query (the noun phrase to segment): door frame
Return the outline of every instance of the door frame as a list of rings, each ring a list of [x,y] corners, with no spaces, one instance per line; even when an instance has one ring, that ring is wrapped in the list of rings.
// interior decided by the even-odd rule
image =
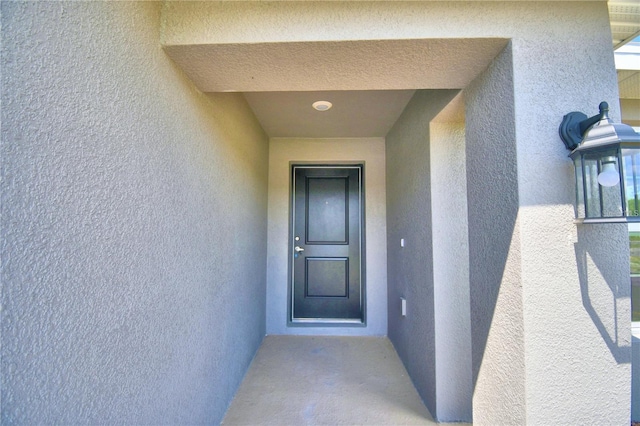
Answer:
[[[288,253],[287,257],[288,261],[287,322],[287,327],[312,327],[317,326],[324,327],[328,326],[349,327],[365,327],[367,318],[366,278],[365,219],[366,215],[365,196],[365,161],[342,162],[338,161],[320,162],[290,161],[289,166],[289,210]],[[295,168],[358,168],[360,177],[359,185],[360,225],[359,229],[360,261],[360,294],[361,320],[355,319],[293,319],[294,293],[293,289],[294,283],[294,267],[293,256],[295,243],[294,238],[295,208]]]

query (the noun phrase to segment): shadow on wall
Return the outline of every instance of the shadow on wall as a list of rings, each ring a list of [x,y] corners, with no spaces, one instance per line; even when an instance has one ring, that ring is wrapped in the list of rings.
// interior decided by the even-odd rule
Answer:
[[[481,227],[469,226],[469,239],[476,248],[475,255],[471,256],[469,268],[470,284],[470,298],[472,341],[473,349],[472,360],[473,388],[475,389],[484,357],[490,332],[498,303],[498,299],[502,292],[507,291],[509,278],[506,269],[517,217],[518,207],[510,198],[518,199],[516,194],[509,194],[506,184],[503,191],[495,191],[497,196],[493,197],[492,203],[505,206],[501,219],[486,223]],[[483,204],[482,200],[475,200],[470,196],[468,205],[477,207]],[[473,223],[473,215],[469,214],[469,223]],[[500,265],[497,267],[487,267],[487,265]],[[506,198],[499,201],[495,198]]]
[[[511,354],[506,354],[499,347],[521,344],[522,305],[520,283],[520,270],[518,258],[508,259],[513,246],[519,246],[517,231],[515,226],[519,209],[516,139],[511,44],[509,44],[494,60],[484,73],[477,78],[465,91],[465,120],[466,136],[465,153],[466,161],[469,257],[470,301],[473,388],[476,393],[481,367],[484,361],[488,368],[487,375],[502,374],[493,368],[513,360],[512,354],[521,350],[514,348]],[[511,371],[509,375],[493,380],[491,386],[508,386],[510,393],[518,394],[520,390],[512,387],[519,373]],[[486,111],[501,111],[499,126],[496,117],[487,119]],[[500,330],[494,342],[489,342],[491,328]],[[522,419],[512,418],[517,423]]]
[[[617,363],[631,363],[631,345],[628,334],[630,322],[628,306],[620,312],[620,305],[630,305],[631,286],[628,270],[621,271],[616,268],[611,268],[612,256],[619,252],[614,246],[620,247],[621,242],[614,238],[607,238],[608,233],[605,233],[605,227],[614,226],[622,226],[626,228],[626,224],[614,225],[605,225],[600,224],[578,226],[578,241],[575,245],[575,249],[582,300],[583,305]],[[609,296],[603,293],[611,293]]]

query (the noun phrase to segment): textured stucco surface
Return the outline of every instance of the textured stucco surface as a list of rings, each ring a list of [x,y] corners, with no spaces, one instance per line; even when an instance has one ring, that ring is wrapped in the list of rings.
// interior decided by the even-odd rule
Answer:
[[[271,138],[269,152],[269,177],[267,273],[267,334],[297,334],[316,335],[321,334],[344,335],[387,335],[386,235],[385,176],[384,138],[321,139]],[[290,165],[297,162],[306,163],[314,162],[326,164],[336,162],[364,163],[365,188],[366,306],[366,327],[287,327],[289,248]]]
[[[438,420],[436,381],[434,279],[434,274],[431,217],[432,219],[429,129],[429,122],[456,96],[458,90],[442,91],[417,91],[386,138],[387,178],[387,200],[388,306],[389,328],[388,335],[409,372],[416,387],[433,416]],[[407,300],[407,317],[401,316],[401,296]],[[400,246],[401,239],[405,239],[405,248]]]
[[[434,266],[434,306],[436,377],[436,412],[439,421],[471,421],[472,417],[471,331],[470,326],[469,249],[467,214],[467,198],[464,113],[464,101],[460,93],[430,124],[429,135],[431,179],[433,260]]]
[[[506,40],[485,33],[480,36],[473,26],[467,26],[469,14],[483,14],[482,8],[472,9],[473,3],[393,2],[235,2],[166,2],[163,12],[162,44],[168,52],[202,90],[280,91],[293,90],[362,90],[436,88],[460,88],[469,83],[506,44]],[[438,34],[456,27],[459,33],[458,40],[439,39]],[[494,34],[496,30],[483,22],[482,26]]]
[[[601,99],[612,100],[614,118],[619,114],[615,100],[617,96],[605,4],[587,3],[577,6],[558,2],[522,5],[501,3],[499,12],[490,5],[476,5],[488,12],[476,20],[472,11],[458,16],[470,22],[450,33],[478,32],[512,37],[511,58],[498,57],[490,69],[466,90],[466,116],[471,298],[471,321],[473,329],[474,422],[481,424],[509,423],[558,424],[581,422],[627,423],[629,410],[629,318],[628,295],[628,255],[622,229],[616,225],[584,226],[579,237],[577,228],[572,222],[573,187],[571,165],[557,136],[558,119],[569,111],[594,108]],[[390,337],[395,333],[393,322],[394,299],[390,285]],[[599,252],[598,262],[585,263],[583,252]],[[585,292],[588,283],[601,286],[599,291]],[[607,241],[608,250],[598,250],[598,240]],[[495,133],[502,134],[500,143],[492,143]],[[518,20],[505,21],[506,15],[521,16]],[[388,269],[394,268],[390,248]],[[507,197],[504,203],[489,203],[502,197]],[[486,93],[477,99],[472,91]],[[492,297],[481,290],[482,286],[493,293]],[[484,25],[493,25],[495,31],[488,31]],[[395,240],[390,226],[389,242]],[[389,185],[389,195],[397,189]],[[593,29],[585,35],[583,28]],[[391,204],[388,217],[393,218]],[[595,383],[599,391],[591,392]]]
[[[551,15],[545,30],[536,35],[529,33],[513,40],[513,56],[518,176],[519,224],[525,347],[527,422],[542,424],[584,423],[599,424],[628,424],[630,394],[630,299],[628,238],[626,226],[618,224],[577,226],[569,220],[573,214],[574,188],[572,166],[557,135],[557,128],[562,115],[575,110],[595,115],[598,103],[606,99],[612,106],[612,117],[616,122],[620,119],[608,17],[606,3],[581,3],[578,8],[570,12],[571,5],[555,5],[546,12]],[[548,51],[552,38],[555,48]]]
[[[159,47],[159,9],[153,4],[105,3],[87,4],[2,2],[2,168],[3,274],[2,365],[3,419],[27,422],[126,422],[216,422],[263,333],[264,298],[260,254],[264,253],[266,144],[249,142],[264,138],[241,99],[232,95],[205,98],[166,60]],[[613,120],[620,116],[606,2],[295,2],[166,3],[165,7],[190,9],[174,24],[165,12],[162,40],[174,29],[184,44],[261,43],[313,41],[490,38],[510,39],[510,45],[466,91],[466,147],[472,340],[474,422],[478,424],[628,424],[630,399],[630,316],[626,229],[621,225],[574,226],[572,165],[556,133],[561,116],[576,109],[593,115],[600,100],[609,101]],[[389,275],[400,284],[389,285],[389,334],[423,397],[435,395],[434,306],[411,304],[433,293],[430,225],[419,226],[431,203],[428,179],[414,179],[412,187],[390,186],[394,197],[426,210],[389,205],[389,242],[398,241],[400,217],[411,226],[404,257],[389,250]],[[388,173],[427,177],[424,163],[411,170],[398,158],[429,160],[427,148],[417,145],[407,152],[398,152]],[[408,301],[408,322],[399,322],[399,291],[414,281],[423,282]],[[313,73],[305,72],[281,88],[318,89]],[[287,50],[283,67],[305,67]],[[286,310],[286,301],[277,298],[266,305]],[[253,226],[234,227],[243,218]]]
[[[192,45],[319,41],[427,39],[456,34],[461,38],[487,37],[504,33],[513,33],[514,28],[539,26],[553,15],[553,7],[572,12],[577,22],[589,16],[593,4],[601,0],[571,2],[549,1],[534,2],[529,0],[519,2],[499,1],[427,1],[418,2],[408,1],[351,1],[333,2],[311,1],[285,2],[274,1],[186,2],[166,2],[163,13],[162,45]],[[514,19],[514,12],[525,13],[533,22]],[[497,22],[504,24],[498,28],[494,26]]]
[[[491,62],[492,58],[505,46],[507,40],[499,38],[427,39],[401,40],[365,40],[228,44],[164,45],[165,51],[184,71],[200,90],[207,92],[222,91],[306,91],[311,84],[314,90],[392,90],[422,88],[449,88],[464,87]],[[295,67],[288,66],[292,62],[300,65]]]
[[[268,141],[240,94],[203,96],[162,52],[159,41],[160,4],[147,2],[2,2],[2,23],[2,424],[214,424],[220,421],[265,332],[264,317]]]
[[[469,256],[470,311],[472,343],[472,371],[474,388],[473,405],[473,421],[482,424],[523,424],[526,416],[523,313],[522,308],[522,261],[520,253],[521,233],[517,225],[518,203],[518,184],[514,112],[514,94],[511,50],[509,46],[494,62],[465,92],[466,109],[465,114]],[[500,111],[499,115],[488,115],[486,111]]]

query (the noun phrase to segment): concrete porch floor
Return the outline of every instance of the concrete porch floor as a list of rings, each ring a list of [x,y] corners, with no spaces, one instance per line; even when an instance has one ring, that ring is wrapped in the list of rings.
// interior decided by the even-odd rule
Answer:
[[[421,400],[390,341],[384,337],[271,336],[266,336],[222,422],[225,425],[431,425],[436,424]]]

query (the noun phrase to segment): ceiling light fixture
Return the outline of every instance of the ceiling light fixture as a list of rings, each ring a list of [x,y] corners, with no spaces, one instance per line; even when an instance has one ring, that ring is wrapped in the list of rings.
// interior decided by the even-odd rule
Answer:
[[[325,111],[329,110],[332,106],[332,103],[328,101],[317,101],[312,104],[313,108],[317,110],[318,111]]]

